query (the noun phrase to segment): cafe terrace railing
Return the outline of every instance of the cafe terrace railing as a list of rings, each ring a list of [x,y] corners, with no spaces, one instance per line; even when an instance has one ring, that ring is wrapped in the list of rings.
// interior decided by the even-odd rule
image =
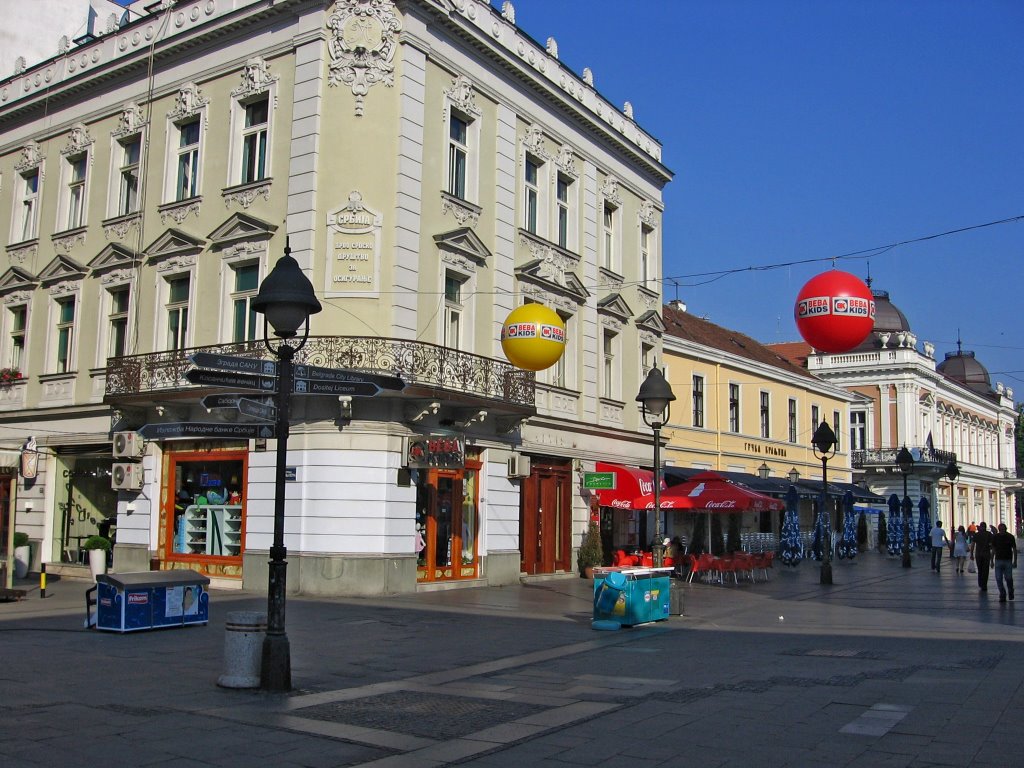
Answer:
[[[333,336],[311,336],[295,356],[295,363],[401,377],[407,384],[456,392],[507,403],[511,406],[533,408],[535,400],[535,373],[516,368],[509,363],[429,343],[388,338]],[[143,354],[107,359],[105,402],[111,402],[129,396],[193,388],[184,375],[195,366],[186,357],[191,354],[201,352],[272,360],[262,341],[250,341]]]
[[[851,452],[851,466],[858,469],[867,466],[876,466],[895,465],[897,455],[900,449],[896,448],[884,449],[860,450]],[[956,462],[956,453],[928,447],[918,447],[910,449],[916,462],[946,466],[951,462]]]

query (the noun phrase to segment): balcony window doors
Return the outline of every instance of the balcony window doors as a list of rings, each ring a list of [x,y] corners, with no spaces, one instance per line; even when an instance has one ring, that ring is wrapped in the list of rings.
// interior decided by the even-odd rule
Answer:
[[[88,161],[88,154],[82,153],[68,158],[68,175],[65,229],[70,230],[84,226],[86,192],[86,177]]]
[[[198,116],[177,126],[178,138],[176,182],[174,196],[174,201],[180,201],[198,196],[199,192],[200,134],[201,120]]]
[[[109,336],[107,352],[108,357],[116,358],[124,356],[127,352],[128,342],[130,291],[128,286],[120,286],[109,290],[109,312],[108,316]]]
[[[15,236],[17,240],[24,241],[36,238],[38,233],[39,182],[40,176],[37,168],[22,175],[20,181],[20,208],[19,225]]]
[[[259,337],[260,332],[256,314],[251,305],[258,292],[259,284],[259,269],[258,264],[252,263],[234,267],[233,271],[234,275],[234,289],[231,295],[232,317],[232,342],[241,342],[254,340]]]
[[[692,375],[692,426],[696,428],[703,428],[705,423],[705,392],[704,394],[705,381],[704,377],[699,375]]]
[[[141,147],[142,143],[141,136],[137,134],[118,143],[121,159],[118,171],[119,184],[116,216],[127,216],[139,210],[139,194]]]
[[[266,179],[267,150],[269,130],[269,97],[265,95],[263,97],[244,105],[244,125],[242,133],[241,183],[250,183]]]
[[[449,118],[448,176],[448,194],[465,201],[467,192],[467,179],[469,152],[469,121],[453,111]]]
[[[770,419],[770,393],[762,391],[760,394],[760,406],[759,410],[760,422],[760,432],[762,438],[767,439],[771,438]]]
[[[75,330],[76,296],[66,296],[56,300],[55,348],[54,371],[58,373],[67,373],[74,370],[73,359],[74,352]]]
[[[166,333],[165,344],[167,350],[175,350],[184,349],[187,344],[190,290],[190,278],[187,274],[170,278],[167,283],[167,301],[165,306],[166,318]]]
[[[739,384],[729,384],[728,390],[729,394],[728,407],[729,431],[733,433],[740,433],[740,388]]]
[[[9,339],[9,346],[7,358],[9,367],[21,370],[24,364],[24,352],[26,347],[27,317],[28,305],[17,305],[10,308],[9,313],[10,328]]]

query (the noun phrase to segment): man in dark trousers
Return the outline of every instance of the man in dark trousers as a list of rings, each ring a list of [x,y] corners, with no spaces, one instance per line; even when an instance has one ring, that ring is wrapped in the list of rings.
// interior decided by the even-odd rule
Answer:
[[[992,549],[996,583],[1000,593],[999,602],[1005,602],[1008,596],[1009,600],[1014,601],[1014,586],[1012,569],[1016,567],[1018,553],[1015,536],[1007,532],[1006,524],[1000,523],[998,527],[998,533],[992,536]]]
[[[971,558],[976,562],[979,588],[983,592],[987,592],[987,585],[991,560],[991,544],[992,536],[984,521],[979,524],[971,545]]]

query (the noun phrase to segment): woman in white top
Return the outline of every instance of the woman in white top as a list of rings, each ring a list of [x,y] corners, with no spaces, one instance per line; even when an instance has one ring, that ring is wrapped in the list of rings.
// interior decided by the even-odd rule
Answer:
[[[964,573],[966,561],[969,553],[969,548],[966,532],[963,525],[960,525],[956,531],[954,539],[954,548],[953,555],[956,559],[957,563],[957,573]]]

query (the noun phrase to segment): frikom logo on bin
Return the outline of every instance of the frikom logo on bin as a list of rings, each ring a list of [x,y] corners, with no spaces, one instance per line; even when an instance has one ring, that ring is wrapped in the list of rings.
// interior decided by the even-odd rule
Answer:
[[[148,604],[149,600],[149,592],[129,592],[127,595],[127,603],[130,604],[141,605]]]

